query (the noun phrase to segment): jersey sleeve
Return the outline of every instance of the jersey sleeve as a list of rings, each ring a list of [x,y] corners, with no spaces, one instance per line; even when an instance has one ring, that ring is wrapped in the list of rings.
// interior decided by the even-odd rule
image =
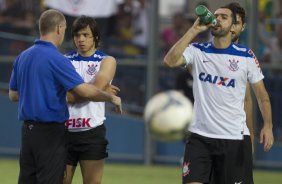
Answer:
[[[247,78],[248,76],[248,81],[253,84],[254,83],[256,83],[264,78],[264,76],[262,72],[261,68],[259,64],[259,62],[257,58],[253,52],[254,51],[250,50],[248,52],[250,55],[250,57],[248,57],[247,65],[248,67],[248,73]]]
[[[76,71],[74,67],[71,63],[69,59],[63,56],[62,56],[60,61],[53,62],[52,65],[52,69],[55,77],[64,88],[64,89],[68,91],[85,82],[83,80],[82,78]]]
[[[186,65],[193,64],[194,60],[195,60],[194,58],[195,54],[197,51],[193,44],[189,44],[189,46],[184,50],[183,55],[185,59]]]
[[[17,91],[17,68],[18,58],[20,57],[17,57],[13,65],[13,67],[10,79],[9,85],[9,89],[14,90],[12,91]]]

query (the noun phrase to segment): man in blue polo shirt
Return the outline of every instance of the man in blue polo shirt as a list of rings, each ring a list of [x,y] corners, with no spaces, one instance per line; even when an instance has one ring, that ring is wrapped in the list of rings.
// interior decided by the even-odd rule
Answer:
[[[92,101],[107,101],[115,104],[117,108],[121,113],[121,98],[104,92],[98,89],[93,85],[84,83],[84,81],[75,70],[73,66],[66,57],[63,56],[57,49],[63,41],[66,27],[66,21],[63,14],[53,9],[43,12],[39,20],[40,40],[36,40],[33,46],[22,52],[15,60],[10,81],[10,85],[9,96],[12,101],[19,101],[19,119],[25,122],[22,127],[22,137],[20,157],[20,165],[19,184],[61,184],[63,181],[64,172],[66,165],[66,144],[65,139],[66,131],[65,122],[69,116],[66,100],[67,90],[75,95],[84,97]]]

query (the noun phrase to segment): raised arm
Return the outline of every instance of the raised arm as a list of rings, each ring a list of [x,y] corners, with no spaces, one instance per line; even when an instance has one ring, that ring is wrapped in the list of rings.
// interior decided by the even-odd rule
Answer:
[[[183,56],[183,53],[185,49],[199,33],[207,30],[211,25],[212,24],[206,25],[200,24],[200,21],[198,17],[193,25],[172,47],[165,56],[163,61],[165,65],[172,68],[175,67],[185,64],[185,60]]]
[[[264,149],[265,151],[269,151],[273,144],[273,140],[274,142],[272,127],[273,129],[272,120],[271,104],[270,101],[269,96],[266,90],[264,85],[263,80],[260,81],[252,85],[253,90],[257,99],[260,110],[261,111],[264,122],[264,125],[261,131],[260,136],[260,143],[263,143],[264,145]]]

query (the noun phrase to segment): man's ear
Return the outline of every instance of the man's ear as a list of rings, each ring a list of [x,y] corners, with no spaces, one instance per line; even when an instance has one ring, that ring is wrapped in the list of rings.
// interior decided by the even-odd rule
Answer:
[[[242,27],[242,32],[245,30],[246,24],[245,22]]]
[[[61,30],[60,31],[60,26],[58,26],[60,25],[56,26],[56,33],[59,34],[60,34]]]

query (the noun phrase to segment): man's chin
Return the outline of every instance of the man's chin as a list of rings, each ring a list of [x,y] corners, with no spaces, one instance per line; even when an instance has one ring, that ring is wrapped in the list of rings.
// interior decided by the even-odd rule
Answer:
[[[219,34],[219,32],[215,30],[212,30],[211,32],[212,36],[218,36]]]

